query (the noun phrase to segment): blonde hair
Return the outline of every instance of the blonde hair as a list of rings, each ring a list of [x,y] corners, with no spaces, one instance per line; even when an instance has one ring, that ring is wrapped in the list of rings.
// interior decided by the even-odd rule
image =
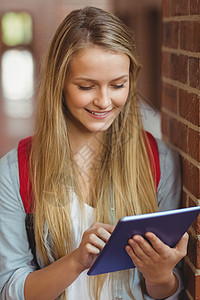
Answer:
[[[117,17],[103,10],[92,7],[87,7],[83,9],[72,11],[63,21],[56,32],[48,52],[44,68],[44,74],[39,93],[39,99],[36,117],[36,128],[31,150],[30,161],[31,179],[35,209],[35,217],[34,221],[36,246],[40,257],[44,264],[47,265],[63,256],[72,250],[72,244],[70,214],[70,192],[75,191],[81,204],[83,201],[82,192],[77,181],[77,167],[72,154],[68,137],[65,108],[63,104],[63,90],[66,74],[70,68],[70,64],[75,54],[91,45],[96,45],[110,51],[115,51],[126,54],[130,59],[130,89],[128,98],[122,111],[104,135],[104,144],[102,158],[99,163],[98,170],[94,175],[96,179],[93,190],[94,202],[96,209],[97,221],[115,224],[119,218],[129,215],[153,212],[157,210],[157,206],[155,186],[155,177],[149,162],[154,160],[149,151],[147,151],[148,143],[145,133],[142,127],[136,101],[136,84],[140,65],[136,57],[135,46],[132,33]],[[96,299],[98,299],[106,276],[96,276],[91,284]],[[121,280],[127,287],[127,277],[130,271],[124,271],[116,275],[114,280],[120,285]],[[50,244],[44,237],[44,228],[47,224],[52,241]],[[129,284],[127,290],[134,300]]]

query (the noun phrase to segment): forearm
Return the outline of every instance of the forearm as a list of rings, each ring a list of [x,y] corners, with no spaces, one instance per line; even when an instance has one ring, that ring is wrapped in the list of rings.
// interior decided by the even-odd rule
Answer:
[[[26,279],[25,284],[24,290],[25,300],[53,300],[57,298],[65,289],[73,283],[83,270],[82,270],[80,266],[75,259],[75,251],[74,251],[50,265],[40,270],[38,270],[29,274]]]
[[[149,296],[154,299],[163,299],[172,296],[176,291],[178,287],[178,280],[175,274],[172,273],[170,277],[170,278],[165,281],[164,281],[157,283],[149,281],[145,281],[146,286],[146,290]]]

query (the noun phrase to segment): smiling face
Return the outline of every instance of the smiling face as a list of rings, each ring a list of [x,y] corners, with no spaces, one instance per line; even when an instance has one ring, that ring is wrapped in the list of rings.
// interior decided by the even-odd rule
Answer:
[[[122,109],[127,99],[129,92],[129,76],[130,60],[127,55],[117,52],[113,52],[107,51],[100,47],[94,46],[84,50],[74,56],[71,63],[69,72],[65,79],[64,90],[66,105],[68,109],[67,112],[67,121],[70,133],[95,133],[104,131],[108,129]]]

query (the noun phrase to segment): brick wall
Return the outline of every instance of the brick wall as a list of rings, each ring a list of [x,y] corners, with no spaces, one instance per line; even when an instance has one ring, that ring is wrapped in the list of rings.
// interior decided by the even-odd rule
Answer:
[[[199,182],[200,176],[200,143],[199,145],[200,121],[199,107],[200,99],[200,0],[162,0],[162,12],[163,16],[162,41],[162,127],[163,139],[180,153],[182,162],[183,187],[182,206],[186,207],[191,206],[200,205],[200,186]],[[188,255],[184,263],[187,300],[200,299],[200,216],[189,231],[190,237],[188,251]]]

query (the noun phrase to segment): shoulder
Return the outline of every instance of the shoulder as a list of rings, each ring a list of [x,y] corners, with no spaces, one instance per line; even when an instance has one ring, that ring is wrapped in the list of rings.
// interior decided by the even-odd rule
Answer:
[[[4,156],[0,159],[0,176],[1,180],[2,180],[8,176],[10,176],[18,170],[18,161],[17,148],[15,148],[10,151]]]
[[[158,186],[157,195],[159,210],[165,210],[178,208],[180,206],[181,194],[181,172],[180,157],[178,153],[173,149],[167,145],[163,140],[156,139],[157,144],[159,153],[159,158],[161,175],[159,184]]]
[[[163,175],[164,171],[168,168],[176,169],[176,167],[180,166],[180,158],[179,154],[175,150],[170,147],[163,141],[159,139],[156,139],[157,144],[158,148],[160,165],[161,171],[161,176]],[[178,169],[179,171],[179,168]]]
[[[18,160],[18,156],[17,147],[10,151],[4,156],[0,159],[0,196],[1,208],[9,207],[9,209],[15,209],[17,208],[24,211],[24,209],[19,190],[19,175]]]

